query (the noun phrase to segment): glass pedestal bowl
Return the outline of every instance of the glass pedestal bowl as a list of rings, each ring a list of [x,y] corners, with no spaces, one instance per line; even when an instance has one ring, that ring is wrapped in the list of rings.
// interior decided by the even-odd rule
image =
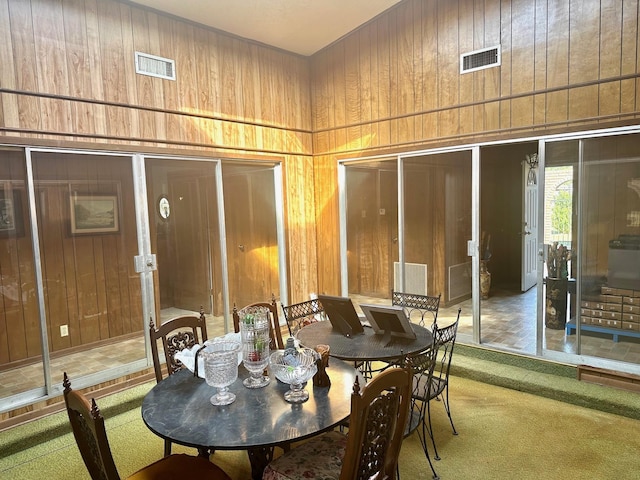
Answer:
[[[235,401],[236,395],[228,390],[228,387],[238,379],[238,353],[242,347],[238,342],[228,341],[215,341],[207,344],[201,351],[200,357],[203,358],[205,375],[205,381],[209,385],[217,388],[217,393],[210,398],[210,402],[214,405],[229,405]]]
[[[303,385],[314,376],[317,372],[316,360],[320,358],[319,354],[314,350],[307,348],[297,349],[295,354],[289,353],[285,354],[285,350],[277,350],[270,355],[269,362],[271,371],[279,381],[290,385],[290,388],[284,395],[285,400],[290,403],[301,403],[307,401],[309,397],[308,391],[303,388]]]

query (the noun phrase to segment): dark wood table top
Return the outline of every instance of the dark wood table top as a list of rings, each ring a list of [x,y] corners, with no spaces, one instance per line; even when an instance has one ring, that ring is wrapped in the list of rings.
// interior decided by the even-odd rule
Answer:
[[[242,381],[249,374],[243,366],[239,365],[239,378],[228,389],[237,395],[235,402],[226,406],[214,406],[208,401],[217,389],[207,385],[204,379],[194,377],[191,371],[185,369],[167,377],[151,389],[144,399],[142,405],[142,418],[149,429],[159,436],[181,445],[203,448],[241,450],[271,446],[305,438],[332,429],[350,415],[350,397],[357,372],[351,364],[339,361],[331,361],[327,371],[332,383],[329,388],[315,387],[310,380],[305,387],[311,395],[305,403],[294,405],[286,402],[283,395],[290,385],[280,383],[271,373],[271,381],[268,386],[258,389],[249,389],[243,386]]]
[[[334,329],[329,321],[320,321],[306,326],[299,330],[296,336],[302,346],[313,348],[320,344],[330,345],[330,355],[341,360],[354,361],[396,360],[406,355],[420,352],[430,347],[433,337],[429,330],[416,324],[411,324],[416,335],[416,339],[393,338],[390,344],[386,345],[382,335],[376,335],[371,327],[365,325],[363,334],[346,337]]]

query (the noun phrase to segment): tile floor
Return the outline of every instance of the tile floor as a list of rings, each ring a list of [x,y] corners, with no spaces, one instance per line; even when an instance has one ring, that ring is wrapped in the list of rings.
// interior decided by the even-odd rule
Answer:
[[[530,355],[535,355],[536,293],[535,288],[523,294],[493,288],[490,298],[481,302],[482,342],[485,346],[511,350]],[[89,352],[76,353],[52,359],[51,370],[54,383],[62,380],[62,372],[67,371],[72,379],[109,368],[121,366],[146,358],[143,336],[135,339],[128,339],[119,343],[92,348]],[[621,337],[618,343],[613,342],[610,335],[582,333],[582,354],[602,358],[640,364],[640,339]],[[0,372],[0,399],[43,386],[43,372],[41,364],[34,364]],[[438,319],[441,325],[455,319],[458,308],[462,309],[459,331],[463,339],[472,337],[471,311],[471,299],[459,304],[440,308]],[[568,353],[576,353],[576,334],[567,336],[563,330],[544,330],[543,348]],[[208,320],[209,338],[224,334],[223,318],[210,316]],[[367,303],[389,304],[390,300],[353,295],[354,304]],[[184,312],[177,309],[169,309],[162,312],[163,320]],[[289,334],[284,326],[282,334]]]

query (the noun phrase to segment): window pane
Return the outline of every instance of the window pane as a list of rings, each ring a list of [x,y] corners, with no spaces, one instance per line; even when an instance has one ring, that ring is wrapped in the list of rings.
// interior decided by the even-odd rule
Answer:
[[[135,272],[133,260],[138,251],[135,217],[131,157],[33,152],[34,178],[49,346],[51,357],[52,381],[59,382],[65,370],[72,378],[112,370],[115,378],[119,367],[145,358],[144,336],[139,275]]]
[[[36,293],[36,288],[27,193],[24,154],[23,150],[7,149],[0,149],[0,400],[44,385],[42,362],[41,333]]]

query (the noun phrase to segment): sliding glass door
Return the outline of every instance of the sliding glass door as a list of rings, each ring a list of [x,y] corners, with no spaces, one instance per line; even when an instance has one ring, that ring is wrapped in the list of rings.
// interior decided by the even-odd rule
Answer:
[[[440,306],[437,320],[442,327],[456,320],[458,308],[462,309],[459,331],[472,336],[472,259],[469,255],[468,246],[473,239],[472,228],[472,151],[466,150],[426,155],[414,156],[402,159],[402,193],[403,203],[402,240],[401,257],[404,265],[396,264],[395,286],[397,290],[431,296],[440,296]]]
[[[398,260],[398,185],[397,162],[394,158],[349,165],[345,167],[346,192],[346,238],[348,285],[348,294],[369,303],[390,299],[394,276],[394,265]]]
[[[147,196],[151,249],[156,254],[157,268],[154,278],[155,294],[155,316],[163,320],[185,313],[197,313],[202,309],[205,314],[214,315],[214,302],[221,316],[222,306],[221,271],[216,172],[217,162],[176,159],[147,158],[145,163],[147,190]],[[214,296],[219,301],[213,302]]]

